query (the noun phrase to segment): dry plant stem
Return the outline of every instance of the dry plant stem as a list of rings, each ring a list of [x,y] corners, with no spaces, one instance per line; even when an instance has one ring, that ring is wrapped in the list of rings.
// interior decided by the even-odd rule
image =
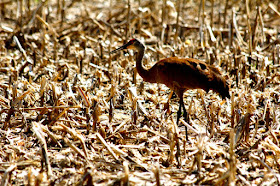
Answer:
[[[23,48],[21,44],[16,36],[13,36],[13,39],[14,41],[17,45],[19,49],[22,53],[26,61],[26,64],[32,64],[32,62],[30,58],[28,57],[30,56],[27,56],[26,52]]]
[[[207,27],[207,29],[209,33],[210,37],[212,43],[216,43],[217,40],[213,32],[212,27],[211,28],[208,24]]]
[[[249,4],[249,0],[246,0],[246,8],[247,22],[248,32],[249,38],[249,42],[248,40],[249,44],[249,54],[251,58],[252,52],[252,32],[250,22],[250,13]]]
[[[235,112],[234,107],[235,109],[235,105],[233,93],[232,91],[231,104],[231,128],[234,128],[235,126],[235,121],[234,120],[235,116]]]
[[[10,121],[11,117],[14,112],[13,108],[11,108],[8,110],[8,114],[5,120],[5,122],[3,128],[4,130],[8,128]]]
[[[113,68],[112,67],[112,63],[111,50],[111,44],[110,45],[109,43],[108,53],[109,51],[109,60],[108,58],[109,69]],[[110,31],[110,35],[109,39],[110,43],[113,43],[112,42],[112,37],[113,33],[112,35],[112,29],[110,29],[109,33]]]
[[[165,25],[165,23],[166,19],[165,21],[167,13],[166,10],[167,10],[166,7],[166,1],[168,0],[163,0],[162,5],[162,18],[161,19],[162,23],[161,21],[162,27],[165,27],[162,25]]]
[[[205,22],[205,0],[200,1],[202,2],[202,16],[201,14],[202,18],[202,25],[204,28]]]
[[[233,16],[234,12],[232,10],[231,18],[232,18],[229,24],[228,23],[229,28],[228,41],[229,41],[228,43],[230,50],[232,47],[234,33],[233,30]]]
[[[68,138],[64,137],[63,139],[66,144],[73,150],[83,158],[85,159],[88,164],[89,162],[85,154],[77,147],[72,143],[70,141]]]
[[[252,139],[255,139],[258,131],[259,125],[259,120],[257,120],[255,124],[255,131]]]
[[[143,22],[142,18],[143,20],[142,16],[143,18],[142,10],[139,15],[138,26],[138,27],[137,29],[140,36],[142,33],[141,28],[142,30],[142,20]],[[141,1],[142,0],[138,0],[138,7],[141,7],[142,6]]]
[[[180,119],[180,122],[184,124],[182,125],[186,125],[184,126],[186,127],[192,131],[196,133],[196,135],[200,134],[200,132],[198,131],[185,121],[182,119]]]
[[[65,108],[61,113],[54,118],[52,120],[49,124],[49,126],[51,126],[57,122],[59,118],[63,116],[65,114],[66,114],[69,108]]]
[[[277,10],[277,7],[275,7],[275,5],[273,3],[269,3],[269,8],[271,8],[280,17],[280,12]],[[279,3],[279,2],[278,2]],[[279,4],[278,5],[279,5]]]
[[[71,135],[74,139],[78,139],[81,143],[84,153],[84,154],[86,158],[88,157],[87,148],[85,144],[85,140],[83,136],[74,129],[72,129],[61,123],[58,124]]]
[[[113,24],[110,24],[107,22],[103,20],[98,20],[98,21],[94,19],[93,22],[99,26],[102,31],[103,31],[107,30],[98,22],[104,23],[103,24],[109,28],[112,32],[112,34],[113,34],[119,37],[122,37],[122,34],[111,25]]]
[[[215,183],[215,185],[223,185],[223,181],[224,182],[228,181],[230,174],[230,172],[228,171],[226,172],[221,176],[219,178]]]
[[[78,92],[79,94],[82,98],[83,102],[87,108],[90,107],[91,104],[90,103],[88,99],[83,90],[79,87],[78,88]]]
[[[235,143],[234,129],[232,128],[230,131],[230,147],[229,151],[230,157],[230,168],[229,173],[230,171],[229,178],[229,185],[230,185],[234,186],[235,184],[236,167],[236,160],[234,151]]]
[[[198,19],[198,22],[201,23],[201,19],[200,21],[201,17],[201,13],[202,9],[201,11],[203,5],[203,1],[205,0],[200,0],[199,6],[198,17],[197,15]]]
[[[32,181],[32,170],[33,169],[29,168],[27,178],[28,181],[26,182],[28,182],[27,185],[27,186],[31,186],[32,184],[31,185]],[[1,185],[2,185],[2,184],[1,183]]]
[[[169,135],[171,136],[169,145],[170,147],[170,151],[168,159],[168,165],[171,165],[173,163],[174,157],[174,151],[176,142],[175,139],[175,135],[176,134],[172,133]]]
[[[39,172],[39,173],[35,178],[35,184],[33,185],[37,186],[41,185],[43,181],[44,175],[44,173],[43,172]]]
[[[233,12],[233,17],[232,18],[233,24],[235,31],[236,36],[239,42],[239,45],[243,44],[243,45],[247,44],[243,41],[243,39],[239,31],[236,18],[236,12],[234,6],[232,10]]]
[[[47,86],[47,81],[45,77],[43,77],[41,81],[40,94],[41,106],[44,106],[44,97],[45,93],[44,95],[46,84]]]
[[[196,159],[197,167],[198,172],[199,176],[198,180],[200,180],[200,179],[202,175],[201,169],[202,167],[203,150],[203,140],[202,136],[199,135],[197,139],[198,139],[197,142],[197,147],[198,151],[197,151],[195,159]]]
[[[279,44],[275,46],[277,47],[275,48],[276,52],[275,51],[276,55],[276,59],[274,64],[277,65],[279,65],[280,61],[280,45]]]
[[[44,162],[47,170],[47,173],[48,177],[52,176],[52,171],[47,152],[47,144],[44,137],[43,136],[43,131],[41,129],[40,123],[37,123],[33,122],[32,125],[32,129],[34,133],[39,141],[42,149],[42,157],[43,161],[41,162]]]
[[[227,16],[227,13],[229,0],[226,0],[225,4],[224,13],[224,19],[223,28],[226,28],[227,18],[226,20]]]
[[[93,184],[92,170],[89,168],[87,168],[85,173],[83,175],[79,182],[75,185],[80,186],[85,185],[89,186],[92,186]]]
[[[114,100],[112,97],[110,100],[109,114],[109,122],[112,122],[114,109]]]
[[[61,21],[60,26],[62,29],[63,25],[63,24],[65,20],[65,0],[60,0],[62,1],[61,4],[62,4],[61,7],[62,5],[60,15],[61,17]]]
[[[99,133],[96,133],[96,135],[101,142],[107,149],[108,151],[113,157],[116,161],[119,161],[118,158],[114,152],[104,139]]]
[[[60,3],[60,0],[57,0],[57,2],[56,2],[56,8],[57,8],[56,16],[59,17],[59,15],[61,11],[61,3]],[[61,21],[61,22],[63,22]],[[61,24],[62,24],[62,23]]]
[[[200,2],[199,17],[199,22],[200,26],[199,28],[200,44],[203,51],[205,50],[205,40],[204,25],[205,21],[204,19],[205,15],[204,17],[205,5],[205,0],[201,0]],[[201,14],[201,10],[202,8],[202,12]],[[200,18],[201,17],[203,18]]]
[[[181,4],[182,0],[178,0],[177,3],[177,11],[176,26],[176,31],[174,37],[174,43],[177,45],[178,44],[177,41],[179,33],[179,20],[181,12]]]
[[[133,70],[132,77],[133,80],[132,81],[135,86],[137,83],[137,71],[136,66]]]
[[[267,168],[269,172],[271,172],[276,179],[277,181],[278,186],[280,183],[280,181],[277,175],[273,169],[259,157],[252,154],[250,154],[250,158],[256,160],[262,164],[263,166]]]
[[[210,129],[209,130],[210,134],[209,138],[212,138],[214,134],[214,116],[215,118],[214,111],[214,106],[212,103],[210,106],[210,122],[209,120],[210,124]]]
[[[58,45],[57,47],[58,44],[57,39],[54,39],[54,44],[53,51],[54,49],[53,56],[54,61],[57,61],[57,49]],[[58,64],[57,63],[57,65],[58,65]]]
[[[82,37],[81,40],[80,46],[82,47],[83,51],[83,56],[81,53],[79,56],[79,70],[80,74],[83,74],[84,64],[84,60],[86,56],[86,41],[84,37]]]
[[[109,0],[109,9],[110,7],[109,11],[109,15],[108,15],[110,19],[112,18],[112,14],[113,4],[113,0]]]
[[[160,46],[161,48],[164,43],[164,39],[166,28],[167,26],[165,18],[166,20],[166,7],[165,9],[166,5],[166,0],[163,0],[162,7],[162,16],[161,20],[162,18],[161,23],[162,28],[161,31],[161,46]]]
[[[220,1],[222,0],[219,0],[218,9],[219,7],[218,21],[218,30],[219,30],[223,29],[221,27],[221,18],[222,17],[221,13],[222,15],[221,10],[221,2]],[[220,37],[221,36],[221,32],[219,32]]]
[[[20,29],[22,27],[23,23],[23,0],[19,0],[19,8],[18,6],[19,10],[19,23]]]
[[[260,42],[261,40],[261,45],[262,47],[265,40],[266,36],[265,38],[264,28],[264,24],[263,17],[261,9],[261,7],[259,7],[258,12],[260,21],[259,19],[260,24],[261,36]]]
[[[181,155],[180,144],[179,140],[178,131],[175,131],[177,132],[173,134],[176,135],[174,137],[176,142],[176,146],[177,150],[175,156],[178,164],[177,165],[178,168],[182,167],[181,166]]]
[[[15,164],[11,164],[13,165],[9,166],[9,168],[7,168],[2,176],[1,181],[1,186],[8,186],[9,184],[10,177],[9,177],[12,172],[17,168],[17,165]]]
[[[57,41],[57,37],[59,37],[59,36],[54,28],[49,24],[41,17],[37,14],[36,17],[38,20],[46,26],[48,27],[48,30],[50,30],[50,34],[53,35],[54,39],[55,37],[56,43]]]
[[[205,113],[207,117],[207,123],[211,122],[210,121],[210,118],[209,113],[207,109],[207,107],[205,103],[204,99],[203,95],[204,96],[201,90],[198,90],[201,100],[201,102],[205,111]]]
[[[37,15],[36,13],[36,17],[41,23],[44,23],[39,25],[42,27],[42,31],[40,33],[40,38],[42,42],[42,43],[40,50],[41,54],[42,52],[42,57],[44,57],[46,52],[46,43],[47,45],[46,39],[45,37],[47,32],[46,29],[46,24],[43,24],[46,22],[44,21],[46,18],[45,11],[45,7],[42,7],[41,12],[42,16],[38,19],[37,16],[39,17],[38,13]],[[36,22],[38,21],[36,20],[35,20]]]
[[[16,107],[17,104],[19,104],[19,102],[23,100],[26,96],[34,92],[34,90],[28,90],[26,91],[21,95],[15,98],[15,99],[12,103],[12,107]]]
[[[12,106],[16,105],[14,103],[16,99],[18,96],[18,91],[17,90],[18,84],[14,84],[12,87],[12,99],[13,103],[12,101],[11,106]],[[9,86],[10,88],[10,85]]]
[[[118,128],[117,126],[114,131],[112,132],[112,136],[113,135],[119,131],[128,121],[129,120],[124,120],[119,126],[118,124]]]
[[[275,149],[279,150],[277,151],[280,152],[279,143],[279,141],[278,141],[276,136],[274,132],[273,134],[273,130],[272,132],[271,127],[269,131],[272,138],[273,138],[273,142],[269,140],[267,141],[270,141],[275,147]],[[274,144],[275,141],[276,145],[276,147]]]
[[[121,150],[120,148],[113,144],[111,144],[111,147],[114,152],[118,155],[124,157],[128,157],[128,154]],[[122,138],[122,136],[118,133],[120,138]]]
[[[124,175],[122,179],[122,185],[125,186],[129,186],[129,171],[128,162],[126,161],[123,162]]]
[[[100,53],[100,59],[101,59],[105,58],[103,57],[104,55],[103,54],[103,50],[102,39],[100,38],[99,37],[98,42],[100,51],[99,55]]]
[[[161,185],[160,182],[160,169],[159,164],[157,164],[154,169],[154,173],[156,180],[156,186],[160,186]]]
[[[167,138],[159,134],[151,129],[147,128],[145,129],[140,130],[143,131],[147,131],[155,135],[155,136],[159,136],[164,143],[170,143],[170,140]]]
[[[177,10],[180,1],[168,0],[156,1],[138,0],[130,1],[130,18],[127,22],[128,9],[127,2],[98,0],[90,1],[73,1],[57,0],[37,2],[28,0],[0,0],[0,117],[2,122],[0,126],[0,181],[2,185],[39,185],[43,184],[58,185],[73,183],[77,185],[161,185],[234,185],[279,185],[280,124],[279,87],[279,15],[278,1],[248,1],[250,21],[246,14],[245,1],[213,0],[180,0],[181,10]],[[191,117],[189,122],[183,117],[179,118],[179,123],[185,125],[175,133],[173,119],[176,124],[177,98],[169,100],[170,110],[163,109],[159,104],[167,101],[169,91],[165,85],[158,86],[150,83],[139,83],[143,80],[137,75],[135,79],[135,92],[131,92],[134,56],[124,53],[110,56],[109,53],[126,40],[126,30],[129,40],[131,36],[145,40],[146,50],[143,63],[150,67],[157,61],[170,56],[193,57],[207,62],[207,67],[212,64],[219,66],[230,85],[230,94],[234,98],[226,100],[226,104],[211,91],[203,96],[209,116],[209,121],[203,104],[195,91],[187,91],[184,96]],[[100,130],[100,134],[119,160],[115,161],[114,157],[99,140],[95,132]],[[47,177],[46,156],[51,164],[52,177]],[[252,52],[250,57],[248,19],[251,27]],[[173,141],[173,163],[168,162],[172,139]],[[32,130],[32,123],[38,124],[39,137]],[[188,127],[189,141],[184,140],[185,132],[183,127]],[[43,148],[38,138],[44,138],[48,149]],[[233,149],[232,130],[234,126],[236,142]],[[181,157],[182,169],[177,169],[177,161]],[[133,119],[138,125],[133,125],[130,110],[135,112]],[[199,62],[191,66],[204,67]],[[126,28],[130,23],[130,33]],[[176,150],[182,148],[181,155]],[[174,77],[180,72],[175,70]],[[199,145],[204,145],[199,152]],[[122,164],[126,160],[128,165]]]
[[[214,22],[214,0],[211,0],[211,12],[210,23],[210,27],[213,28]]]
[[[127,20],[126,27],[126,35],[125,42],[127,42],[130,36],[130,30],[131,32],[130,23],[131,8],[130,0],[127,0],[127,18],[126,22]]]
[[[249,130],[250,124],[250,119],[251,115],[250,111],[247,111],[246,115],[245,116],[245,127],[244,125],[245,129],[244,132],[245,138],[245,142],[247,142],[248,144],[250,135],[250,128]]]
[[[59,137],[58,137],[52,132],[46,127],[48,126],[41,125],[43,132],[44,132],[58,145],[61,149],[62,147],[62,146],[60,142],[59,141]]]
[[[47,109],[49,110],[62,109],[66,109],[75,108],[80,109],[81,107],[77,105],[75,106],[55,106],[43,107],[39,107],[23,108],[14,108],[14,111],[18,111],[19,112],[23,111],[38,110],[43,110]],[[8,109],[2,109],[6,111],[6,110],[10,110]]]
[[[134,103],[132,102],[135,100],[137,100],[137,108],[145,115],[143,116],[150,117],[150,115],[147,111],[143,105],[137,98],[136,87],[129,87],[128,89],[129,97],[132,103],[132,108]],[[158,123],[156,120],[152,118],[153,122]]]
[[[255,50],[255,48],[258,42],[257,33],[259,25],[259,21],[258,21],[259,19],[258,18],[259,14],[257,13],[255,18],[253,30],[252,28],[252,50]],[[259,12],[259,7],[257,7],[257,12]]]

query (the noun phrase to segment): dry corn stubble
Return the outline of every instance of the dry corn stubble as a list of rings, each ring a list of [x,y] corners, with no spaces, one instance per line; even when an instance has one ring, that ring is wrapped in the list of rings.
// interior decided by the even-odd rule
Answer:
[[[66,184],[109,185],[118,184],[145,185],[212,184],[250,185],[254,184],[279,185],[280,150],[279,146],[280,132],[280,77],[279,65],[280,51],[279,26],[280,6],[278,1],[263,2],[259,1],[184,1],[125,1],[101,0],[89,1],[53,0],[40,2],[36,1],[13,1],[5,0],[0,2],[0,134],[0,169],[1,185],[16,184]],[[175,126],[178,101],[166,86],[142,82],[135,69],[135,57],[131,51],[110,56],[110,51],[123,44],[133,36],[145,41],[147,47],[144,64],[148,68],[158,60],[172,56],[197,58],[219,67],[231,85],[231,100],[222,101],[214,92],[190,91],[185,93],[184,99],[190,115],[189,124],[181,120],[182,126]],[[185,127],[188,127],[188,141],[185,140]],[[168,110],[165,104],[169,97],[171,101]],[[176,167],[179,160],[181,167]]]

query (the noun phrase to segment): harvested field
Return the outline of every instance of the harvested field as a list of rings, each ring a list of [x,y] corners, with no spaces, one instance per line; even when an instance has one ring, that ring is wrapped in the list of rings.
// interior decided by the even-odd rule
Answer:
[[[280,185],[280,179],[280,10],[280,1],[219,0],[197,1],[187,0],[167,1],[137,0],[108,0],[56,0],[43,1],[19,0],[1,0],[0,5],[0,167],[0,185],[249,185]],[[110,52],[126,43],[133,38],[137,38],[147,45],[143,62],[146,68],[152,67],[158,60],[174,56],[199,59],[218,68],[229,84],[231,98],[223,99],[213,91],[206,92],[200,89],[189,90],[184,93],[184,103],[189,114],[188,123],[182,117],[176,125],[179,100],[175,94],[171,97],[170,104],[166,104],[171,90],[163,84],[145,82],[137,73],[135,51],[127,50],[111,54]]]

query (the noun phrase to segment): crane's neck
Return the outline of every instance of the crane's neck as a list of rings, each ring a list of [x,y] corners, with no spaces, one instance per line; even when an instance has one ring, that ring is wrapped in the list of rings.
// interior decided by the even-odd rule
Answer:
[[[155,75],[154,77],[153,75],[150,71],[150,69],[146,69],[143,65],[142,62],[145,50],[145,46],[144,45],[137,47],[138,51],[136,58],[136,67],[137,71],[139,74],[143,79],[145,81],[153,83],[155,82],[154,79]]]

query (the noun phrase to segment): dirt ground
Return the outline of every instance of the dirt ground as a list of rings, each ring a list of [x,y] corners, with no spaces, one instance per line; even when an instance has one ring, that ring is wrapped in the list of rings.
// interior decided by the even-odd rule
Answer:
[[[0,169],[1,185],[280,185],[280,85],[280,1],[239,0],[199,1],[187,0],[167,1],[137,0],[112,0],[108,1],[98,0],[0,0]],[[166,104],[171,90],[163,84],[145,82],[135,68],[135,52],[128,50],[110,54],[111,51],[121,46],[132,38],[137,38],[147,45],[143,63],[146,68],[151,68],[158,60],[173,56],[199,59],[218,68],[229,84],[231,97],[224,100],[216,93],[211,90],[207,92],[197,89],[185,91],[184,102],[189,114],[189,121],[185,122],[183,118],[176,124],[179,98],[174,94],[171,98],[170,105]]]

